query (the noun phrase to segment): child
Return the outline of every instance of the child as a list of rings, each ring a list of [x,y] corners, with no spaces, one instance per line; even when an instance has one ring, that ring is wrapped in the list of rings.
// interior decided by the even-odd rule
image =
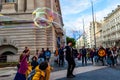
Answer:
[[[36,66],[38,66],[37,58],[38,57],[34,56],[32,58],[31,67],[32,65],[32,70],[36,68]]]
[[[28,62],[28,68],[25,74],[26,76],[27,78],[28,76],[32,70],[32,67],[30,62]]]
[[[20,55],[20,63],[19,61],[20,65],[19,68],[15,76],[14,80],[26,80],[26,75],[25,75],[28,68],[28,66],[27,59],[29,55],[29,51],[28,53],[24,53]]]
[[[49,64],[47,63],[49,62],[41,62],[43,63],[39,63],[41,64],[35,68],[36,72],[32,79],[33,80],[49,80],[50,76],[51,68]]]

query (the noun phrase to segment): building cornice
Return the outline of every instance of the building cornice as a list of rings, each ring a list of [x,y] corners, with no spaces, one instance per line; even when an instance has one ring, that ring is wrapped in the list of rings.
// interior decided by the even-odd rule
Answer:
[[[120,10],[120,6],[119,4],[115,10],[111,10],[113,11],[107,15],[109,16],[105,17],[104,16],[104,21],[108,19],[113,15],[119,10]]]

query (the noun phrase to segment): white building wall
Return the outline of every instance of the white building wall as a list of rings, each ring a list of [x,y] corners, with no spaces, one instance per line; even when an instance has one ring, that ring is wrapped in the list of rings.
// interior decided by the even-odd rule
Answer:
[[[118,6],[115,10],[111,11],[113,12],[111,13],[105,18],[103,27],[102,28],[103,34],[102,32],[103,36],[103,42],[105,47],[110,46],[119,46],[120,44],[120,6]]]

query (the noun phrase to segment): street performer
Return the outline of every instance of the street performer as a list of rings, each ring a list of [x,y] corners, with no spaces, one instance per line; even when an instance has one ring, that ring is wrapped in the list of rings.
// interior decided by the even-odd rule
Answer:
[[[72,78],[76,76],[74,74],[73,76],[73,71],[75,67],[75,63],[73,51],[72,45],[72,41],[69,41],[67,46],[65,47],[66,51],[66,59],[68,63],[67,76],[67,78]]]

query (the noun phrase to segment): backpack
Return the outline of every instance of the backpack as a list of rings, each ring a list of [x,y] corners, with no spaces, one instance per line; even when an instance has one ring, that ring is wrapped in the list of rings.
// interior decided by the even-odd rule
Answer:
[[[27,80],[32,80],[32,79],[36,72],[35,68],[34,70],[32,70],[28,76]]]

